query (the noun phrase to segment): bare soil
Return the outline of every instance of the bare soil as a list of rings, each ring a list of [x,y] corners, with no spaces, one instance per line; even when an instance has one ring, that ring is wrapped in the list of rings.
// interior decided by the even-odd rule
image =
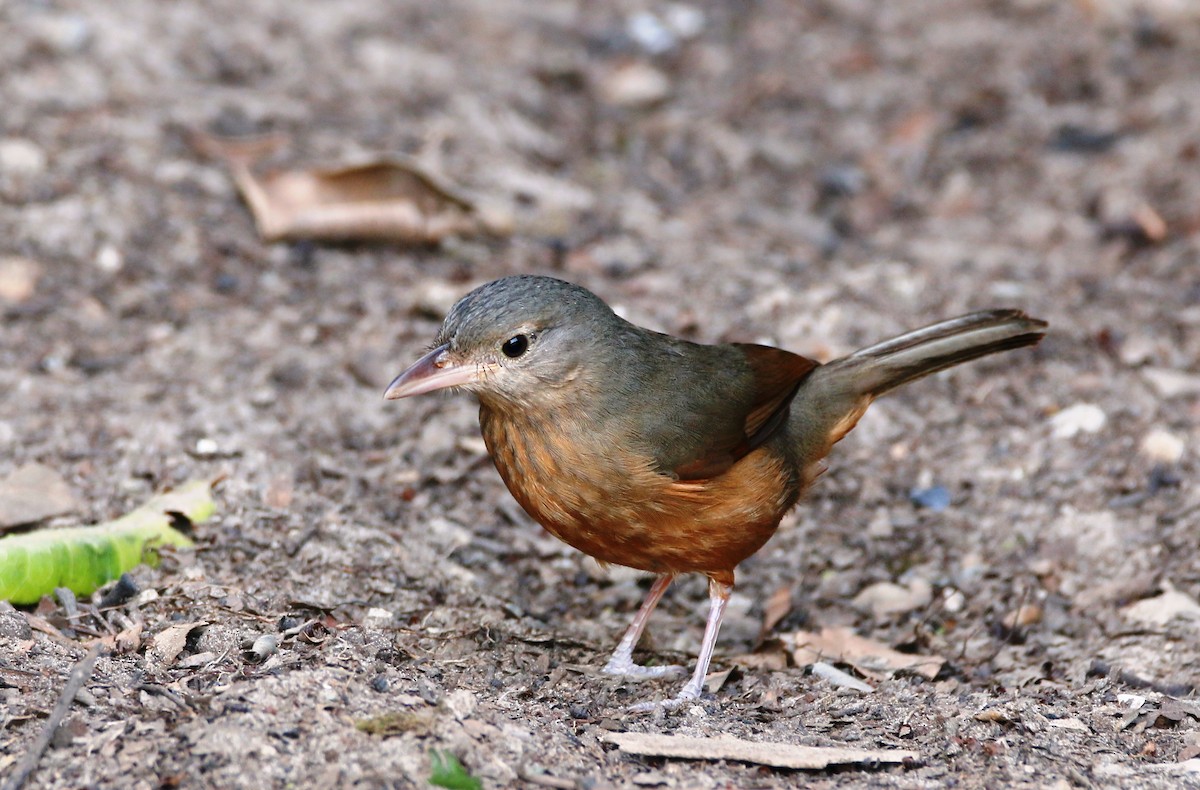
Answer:
[[[0,613],[0,671],[0,705],[0,775],[30,748],[87,641],[141,624],[141,637],[103,658],[30,781],[30,787],[424,787],[432,749],[447,749],[488,786],[637,787],[1139,787],[1198,786],[1200,623],[1184,616],[1157,623],[1127,606],[1200,597],[1196,431],[1200,399],[1200,18],[1189,3],[1043,0],[708,2],[683,7],[654,2],[203,2],[9,0],[0,6],[0,255],[8,262],[0,313],[0,474],[36,460],[64,474],[84,506],[65,523],[103,521],[186,479],[220,476],[218,518],[197,527],[198,547],[135,574],[144,594],[110,612],[68,618],[59,603],[39,610],[59,631],[29,630],[25,612]],[[879,403],[833,454],[828,472],[764,550],[744,564],[713,669],[760,646],[764,605],[783,588],[792,605],[760,647],[770,652],[797,630],[842,625],[878,642],[947,658],[938,678],[890,677],[868,695],[839,689],[801,667],[739,669],[698,704],[657,716],[626,713],[629,703],[673,695],[677,681],[630,683],[596,674],[645,592],[646,578],[603,569],[542,533],[512,502],[482,449],[469,397],[384,403],[382,388],[432,340],[444,309],[473,285],[513,272],[553,273],[590,287],[635,322],[701,341],[767,341],[823,360],[908,328],[979,307],[1017,306],[1052,322],[1045,343],[917,383]],[[199,132],[289,134],[279,165],[318,166],[404,153],[516,217],[510,239],[458,238],[427,249],[385,244],[263,244],[224,167],[192,144]],[[600,741],[611,730],[739,736],[753,741],[916,750],[916,764],[798,774],[749,764],[632,757]],[[681,579],[657,612],[640,658],[690,664],[703,626],[705,583]],[[879,581],[931,586],[926,603],[877,615],[852,600]],[[638,11],[684,22],[657,43],[629,34]],[[184,622],[201,623],[178,656],[165,661],[153,638]],[[1107,419],[1069,437],[1060,413],[1086,403]],[[951,494],[946,509],[918,508],[908,493],[940,484]],[[260,662],[242,642],[274,633],[279,650]],[[355,726],[394,713],[388,735]]]

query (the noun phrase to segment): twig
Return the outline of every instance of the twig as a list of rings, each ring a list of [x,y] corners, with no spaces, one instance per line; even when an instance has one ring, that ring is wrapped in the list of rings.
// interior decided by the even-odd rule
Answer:
[[[87,653],[73,668],[55,706],[48,719],[40,736],[21,760],[13,774],[3,786],[3,790],[19,790],[36,767],[41,757],[51,742],[58,728],[68,712],[77,694],[91,676],[94,666],[103,646],[100,641],[95,641]]]

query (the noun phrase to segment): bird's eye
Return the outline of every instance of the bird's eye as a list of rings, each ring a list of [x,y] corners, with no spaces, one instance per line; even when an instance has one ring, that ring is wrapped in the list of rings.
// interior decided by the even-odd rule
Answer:
[[[505,356],[514,359],[523,355],[528,350],[529,340],[527,336],[523,334],[518,334],[505,341],[501,349]]]

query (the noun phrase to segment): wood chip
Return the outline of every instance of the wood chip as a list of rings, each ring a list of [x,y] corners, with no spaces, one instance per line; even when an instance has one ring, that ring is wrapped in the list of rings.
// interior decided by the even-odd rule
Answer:
[[[646,733],[607,733],[602,740],[616,745],[625,752],[646,756],[701,760],[730,760],[786,769],[822,770],[834,765],[873,764],[896,764],[920,759],[916,752],[900,750],[874,750],[837,747],[815,747],[776,742],[754,742],[728,736],[702,738]]]

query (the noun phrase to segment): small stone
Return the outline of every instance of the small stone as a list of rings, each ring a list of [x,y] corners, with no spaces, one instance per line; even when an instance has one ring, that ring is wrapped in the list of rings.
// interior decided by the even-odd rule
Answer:
[[[1177,463],[1182,457],[1185,445],[1183,439],[1176,435],[1157,428],[1149,432],[1143,439],[1140,446],[1141,452],[1148,458],[1156,463],[1169,464]]]
[[[445,316],[462,295],[462,289],[442,280],[428,279],[417,283],[414,287],[414,309],[421,314],[439,320]]]
[[[0,141],[0,174],[7,176],[32,177],[41,173],[47,168],[47,158],[45,152],[33,141],[23,138],[7,138]]]
[[[1016,611],[1010,613],[1004,617],[1003,622],[1004,626],[1010,631],[1037,624],[1042,620],[1043,612],[1042,608],[1035,604],[1028,604],[1020,606]]]
[[[41,274],[40,268],[36,262],[25,258],[17,257],[0,258],[0,301],[4,301],[14,304],[25,302],[34,294],[37,282]]]
[[[470,718],[477,708],[477,698],[471,691],[464,689],[458,689],[451,692],[444,698],[443,703],[445,707],[454,717],[460,721]]]
[[[6,601],[0,601],[0,639],[29,640],[32,635],[31,626],[23,613],[15,610],[13,606]]]
[[[1162,398],[1171,398],[1179,396],[1200,394],[1200,376],[1173,369],[1163,368],[1145,368],[1140,371],[1143,376],[1158,393]]]
[[[621,107],[642,108],[660,103],[669,96],[671,87],[667,76],[654,67],[646,63],[634,61],[623,64],[605,76],[600,85],[601,94],[608,103]]]
[[[95,261],[96,266],[102,271],[109,274],[113,274],[123,268],[124,262],[123,256],[118,248],[111,244],[106,244],[98,251]]]
[[[195,445],[194,454],[201,457],[211,457],[219,454],[219,446],[216,441],[210,438],[200,438]]]
[[[928,606],[932,599],[932,587],[928,581],[920,578],[913,578],[907,587],[888,582],[882,582],[869,586],[857,595],[852,602],[856,608],[869,611],[877,618],[884,618],[891,615],[901,614]]]
[[[951,588],[947,588],[943,593],[943,609],[950,614],[957,614],[963,611],[966,605],[966,598],[963,592],[957,589]]]
[[[376,629],[385,627],[393,621],[394,617],[393,613],[387,609],[376,607],[371,607],[363,618],[363,627]]]
[[[941,512],[948,508],[951,502],[951,496],[949,491],[945,486],[937,485],[924,488],[914,488],[910,490],[909,495],[910,500],[916,506],[928,509],[934,512]]]
[[[258,637],[251,642],[249,647],[244,650],[243,655],[243,659],[257,663],[261,663],[278,651],[279,643],[279,637],[274,634],[265,634]]]
[[[1104,411],[1092,404],[1080,403],[1066,408],[1051,417],[1050,424],[1056,438],[1071,438],[1080,433],[1095,433],[1102,429],[1106,423],[1107,417]]]

